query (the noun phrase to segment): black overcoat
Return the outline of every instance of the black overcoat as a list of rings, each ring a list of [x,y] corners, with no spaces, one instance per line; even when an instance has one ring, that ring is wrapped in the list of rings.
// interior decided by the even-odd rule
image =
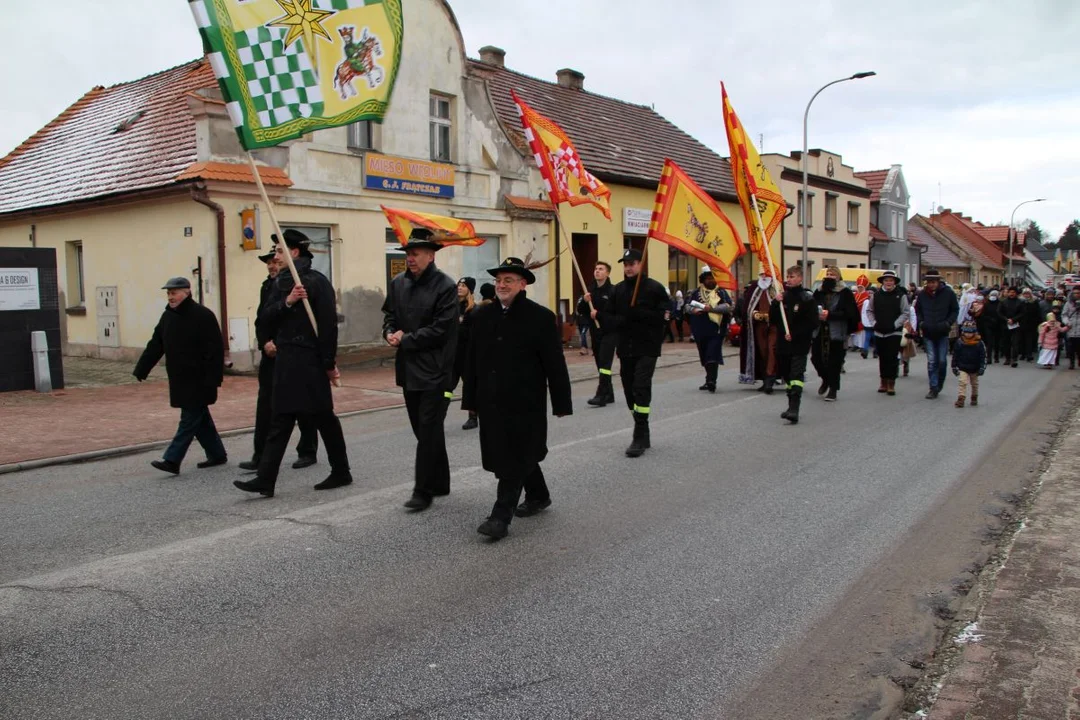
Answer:
[[[472,313],[472,329],[465,367],[463,409],[477,411],[480,422],[480,438],[483,468],[502,478],[522,477],[547,456],[547,398],[550,393],[552,411],[556,416],[572,415],[571,386],[554,313],[530,300],[521,291],[505,314],[499,301],[478,307]]]
[[[664,287],[658,281],[642,276],[636,303],[632,304],[637,279],[626,279],[615,286],[613,303],[615,326],[618,337],[617,351],[620,358],[660,357],[667,322],[664,317],[670,310],[670,299]]]
[[[328,372],[336,367],[338,329],[335,293],[329,279],[310,267],[310,259],[302,257],[293,259],[318,324],[317,337],[301,301],[288,308],[285,302],[294,285],[291,273],[285,269],[276,277],[273,289],[259,316],[259,334],[274,341],[277,351],[274,366],[273,407],[275,413],[296,414],[312,414],[333,410],[333,399]]]
[[[195,302],[190,296],[175,308],[166,308],[133,372],[138,379],[145,380],[152,369],[164,355],[169,383],[170,405],[175,408],[196,408],[215,404],[217,397],[217,389],[223,381],[224,347],[221,331],[214,312]]]
[[[384,316],[383,337],[401,330],[404,334],[395,357],[396,384],[407,391],[451,390],[459,328],[459,310],[456,282],[436,267],[434,261],[415,279],[408,270],[392,278],[383,309]]]

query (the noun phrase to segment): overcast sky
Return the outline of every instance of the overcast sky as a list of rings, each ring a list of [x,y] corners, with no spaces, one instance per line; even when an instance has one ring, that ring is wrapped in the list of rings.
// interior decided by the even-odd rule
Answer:
[[[514,3],[489,0],[451,0],[471,58],[487,43],[505,48],[507,67],[552,81],[557,68],[572,67],[586,74],[585,89],[648,105],[726,157],[719,84],[725,80],[735,108],[755,140],[764,135],[763,152],[801,150],[802,114],[811,95],[826,82],[870,69],[879,76],[832,86],[815,100],[810,116],[809,145],[837,152],[858,171],[902,164],[912,197],[912,212],[929,213],[939,203],[988,223],[1005,222],[1021,200],[1045,196],[1051,201],[1020,208],[1016,220],[1031,216],[1055,239],[1080,211],[1080,3],[1075,0],[913,0],[890,3],[843,0],[782,0],[740,3],[711,0],[550,0]],[[83,0],[51,0],[47,3],[19,2],[5,9],[5,26],[15,28],[0,46],[0,63],[8,69],[0,132],[0,153],[8,152],[93,86],[131,80],[198,57],[202,47],[185,1],[110,0],[107,5]]]

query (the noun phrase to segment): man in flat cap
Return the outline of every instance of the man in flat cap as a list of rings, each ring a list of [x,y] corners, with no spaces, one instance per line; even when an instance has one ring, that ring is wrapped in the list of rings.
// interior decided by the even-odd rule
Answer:
[[[221,329],[213,312],[193,300],[189,279],[175,276],[162,287],[167,291],[168,304],[133,372],[140,382],[146,379],[153,367],[164,355],[169,382],[170,405],[181,410],[178,428],[162,459],[150,463],[156,469],[175,475],[179,474],[181,464],[193,439],[198,441],[206,453],[206,460],[197,464],[198,469],[226,464],[227,455],[208,407],[217,401],[217,389],[223,381],[224,347]]]
[[[278,274],[271,295],[259,316],[260,332],[272,339],[276,350],[273,384],[273,415],[269,432],[254,479],[233,481],[236,488],[270,497],[274,495],[278,473],[294,427],[301,416],[307,416],[322,437],[331,471],[325,479],[314,486],[315,490],[328,490],[351,484],[352,480],[346,446],[340,422],[334,413],[331,383],[341,377],[336,365],[338,331],[335,292],[329,280],[311,267],[312,256],[308,248],[309,240],[303,233],[289,228],[283,234],[283,243],[277,241],[276,252],[283,271]],[[287,264],[284,254],[289,252],[302,283],[295,284],[292,274],[284,270]],[[304,298],[310,302],[317,328],[313,327],[303,304]]]
[[[268,274],[260,289],[260,301],[256,311],[255,330],[257,342],[261,355],[258,377],[258,392],[253,440],[254,452],[251,460],[239,463],[239,467],[244,470],[254,471],[258,469],[273,417],[272,403],[274,370],[277,356],[277,349],[272,337],[267,336],[267,323],[260,321],[259,316],[267,305],[275,286],[275,281],[282,267],[282,260],[272,251],[258,257],[266,266]],[[293,469],[302,469],[317,463],[318,432],[309,415],[299,415],[297,422],[300,433],[297,449],[298,459],[292,464]]]
[[[619,261],[624,267],[624,280],[615,287],[614,309],[618,336],[617,353],[620,360],[620,377],[626,401],[634,420],[633,442],[625,452],[628,457],[639,458],[651,445],[649,422],[651,410],[652,380],[657,361],[660,356],[670,303],[666,289],[659,282],[644,275],[642,252],[633,248],[625,250]],[[637,298],[633,298],[637,286]]]
[[[392,278],[382,310],[384,314],[383,335],[388,344],[397,349],[395,360],[396,384],[402,388],[411,426],[417,441],[413,493],[404,505],[410,510],[421,511],[431,506],[434,497],[450,493],[450,473],[444,433],[444,422],[454,380],[453,374],[459,327],[458,286],[452,278],[439,270],[434,261],[436,252],[443,246],[434,240],[432,231],[416,228],[405,246],[407,270]]]
[[[498,477],[497,499],[487,520],[478,528],[478,532],[495,540],[506,537],[512,517],[529,517],[550,506],[551,498],[540,464],[547,455],[547,397],[550,392],[552,413],[560,418],[572,414],[571,386],[554,313],[526,297],[526,286],[536,281],[533,274],[519,258],[508,258],[498,267],[487,271],[496,278],[497,301],[477,308],[473,317],[472,335],[465,364],[463,407],[478,414],[483,468]],[[523,488],[526,500],[517,506]]]

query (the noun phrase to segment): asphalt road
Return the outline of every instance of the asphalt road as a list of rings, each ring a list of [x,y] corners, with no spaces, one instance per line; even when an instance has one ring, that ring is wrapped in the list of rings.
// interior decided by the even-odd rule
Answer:
[[[195,471],[196,449],[180,478],[164,477],[149,467],[150,454],[0,476],[0,718],[236,718],[298,720],[302,718],[722,718],[856,586],[901,542],[1008,432],[1018,409],[1061,399],[1042,392],[1056,373],[1028,367],[987,371],[979,409],[953,409],[954,379],[938,401],[925,401],[925,364],[920,357],[894,399],[876,394],[876,363],[851,356],[839,403],[824,404],[809,385],[801,424],[791,428],[777,416],[786,404],[781,392],[769,398],[737,385],[732,364],[721,370],[721,392],[702,394],[694,368],[672,368],[658,374],[653,405],[652,450],[636,461],[624,457],[631,421],[625,408],[590,409],[583,403],[592,387],[575,385],[575,416],[551,423],[549,459],[544,464],[555,505],[539,517],[515,520],[508,539],[493,545],[474,532],[494,501],[494,480],[480,469],[476,434],[458,429],[464,415],[454,407],[447,422],[454,493],[414,516],[400,508],[411,487],[413,441],[402,410],[357,417],[344,421],[356,484],[343,490],[313,492],[327,466],[283,472],[275,499],[257,499],[231,488],[235,467]],[[226,441],[233,461],[247,458],[250,437]],[[814,717],[792,707],[788,718]]]

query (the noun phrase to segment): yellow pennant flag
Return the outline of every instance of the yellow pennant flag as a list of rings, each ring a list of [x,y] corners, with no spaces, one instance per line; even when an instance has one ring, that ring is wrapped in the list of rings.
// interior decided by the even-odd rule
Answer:
[[[776,279],[784,276],[780,267],[782,244],[776,232],[787,213],[787,204],[761,160],[758,152],[748,137],[730,102],[722,82],[724,116],[731,157],[733,178],[750,237],[750,246],[757,256],[765,272]],[[754,211],[753,199],[756,195],[758,213]]]
[[[405,246],[413,229],[419,227],[433,231],[432,239],[442,245],[480,246],[486,239],[476,237],[476,232],[472,223],[460,219],[419,212],[390,208],[380,205],[400,243]]]
[[[712,198],[702,189],[675,163],[668,158],[665,163],[657,193],[648,235],[702,261],[710,266],[719,286],[732,291],[739,289],[729,267],[745,252],[743,241],[735,227]]]

